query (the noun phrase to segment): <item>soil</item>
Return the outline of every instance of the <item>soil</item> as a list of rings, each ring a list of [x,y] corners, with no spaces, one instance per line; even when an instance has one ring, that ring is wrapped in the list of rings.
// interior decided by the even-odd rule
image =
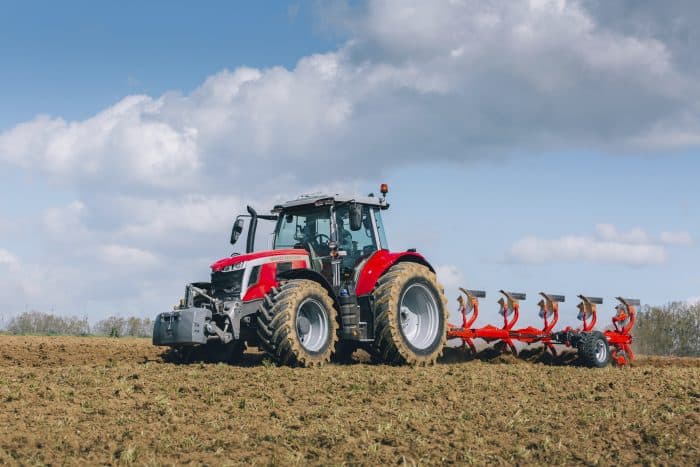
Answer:
[[[162,348],[153,347],[147,339],[0,336],[0,464],[286,464],[567,464],[700,464],[700,359],[683,358],[639,357],[631,368],[590,369],[576,366],[572,354],[550,362],[536,350],[524,351],[521,359],[489,350],[471,358],[458,349],[446,349],[446,356],[436,366],[421,368],[370,365],[366,355],[357,354],[358,363],[309,369],[274,367],[258,353],[247,354],[242,365],[204,364],[180,365],[164,362]]]

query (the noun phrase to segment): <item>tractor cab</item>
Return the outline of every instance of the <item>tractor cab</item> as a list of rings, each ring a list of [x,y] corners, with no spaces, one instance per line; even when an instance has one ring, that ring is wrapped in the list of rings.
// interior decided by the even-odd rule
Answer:
[[[273,212],[278,214],[273,243],[273,249],[305,249],[309,255],[311,269],[322,275],[335,287],[353,279],[358,268],[376,251],[388,248],[380,211],[389,207],[384,200],[372,197],[350,199],[338,196],[307,196],[275,207]]]
[[[389,205],[386,200],[387,187],[382,185],[382,198],[372,196],[351,198],[339,195],[303,195],[296,199],[274,207],[270,215],[261,215],[249,206],[247,215],[239,215],[233,226],[231,237],[231,244],[236,244],[245,229],[245,218],[249,218],[246,245],[246,254],[254,253],[257,229],[259,220],[273,221],[275,225],[270,256],[277,256],[276,250],[304,250],[309,258],[309,269],[323,276],[336,290],[343,284],[356,281],[357,272],[371,255],[380,250],[389,250],[381,215],[381,211],[387,209]]]

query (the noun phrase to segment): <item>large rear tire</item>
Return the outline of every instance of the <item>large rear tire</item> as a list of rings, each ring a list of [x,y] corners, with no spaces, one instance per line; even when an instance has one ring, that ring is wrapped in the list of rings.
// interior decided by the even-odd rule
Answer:
[[[333,301],[324,287],[312,280],[298,279],[282,283],[279,288],[274,289],[267,295],[257,322],[257,329],[262,348],[272,360],[279,364],[304,367],[319,366],[329,362],[338,340],[337,314]]]
[[[445,345],[448,317],[447,301],[434,273],[425,266],[415,263],[400,263],[391,267],[379,280],[373,293],[376,318],[375,323],[375,341],[373,347],[374,356],[376,361],[392,364],[433,365],[442,354]]]

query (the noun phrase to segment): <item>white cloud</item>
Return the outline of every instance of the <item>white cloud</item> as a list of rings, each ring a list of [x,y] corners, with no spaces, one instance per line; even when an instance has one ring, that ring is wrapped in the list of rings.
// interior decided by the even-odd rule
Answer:
[[[278,182],[284,172],[303,173],[305,178],[319,180],[329,177],[326,166],[318,162],[330,159],[344,167],[343,177],[364,175],[367,161],[379,172],[400,163],[423,160],[426,155],[451,160],[529,149],[543,150],[626,147],[641,137],[637,150],[698,145],[700,134],[695,102],[700,102],[697,80],[679,70],[667,45],[659,40],[603,28],[579,2],[416,2],[402,1],[371,1],[349,21],[351,38],[336,51],[303,57],[292,70],[278,67],[263,69],[243,68],[215,73],[188,95],[170,91],[159,97],[131,95],[85,120],[71,121],[43,115],[0,133],[0,162],[43,172],[78,185],[120,191],[127,187],[148,190],[175,190],[207,184],[207,191],[229,189],[232,181],[249,189],[262,177]],[[686,136],[652,145],[658,126],[680,123]]]
[[[64,179],[75,180],[101,178],[108,176],[119,177],[122,184],[130,182],[160,186],[167,186],[183,182],[187,173],[199,167],[196,142],[197,130],[190,127],[173,128],[172,123],[163,119],[161,113],[167,95],[157,100],[146,96],[129,96],[94,116],[82,121],[67,122],[60,118],[40,116],[29,122],[20,124],[0,135],[0,158],[21,167],[40,169]]]
[[[129,238],[140,239],[148,238],[159,239],[170,235],[195,234],[200,234],[212,232],[222,232],[231,226],[235,211],[242,211],[243,202],[240,197],[234,196],[215,196],[187,195],[181,198],[161,200],[146,200],[130,197],[121,197],[114,200],[116,207],[123,216],[123,225],[119,233]]]
[[[86,230],[82,223],[82,219],[85,215],[86,207],[84,203],[80,201],[74,201],[65,206],[50,208],[45,211],[43,215],[43,225],[47,233],[57,239],[68,240],[81,240],[85,237]]]
[[[651,238],[643,229],[636,227],[627,231],[621,232],[612,224],[596,224],[596,233],[600,239],[616,243],[643,244],[651,243]]]
[[[449,265],[439,265],[435,266],[436,274],[440,283],[447,289],[455,290],[461,286],[465,286],[465,279],[462,273],[456,266],[447,264]]]
[[[448,264],[444,264],[435,266],[436,273],[439,282],[445,290],[445,295],[450,305],[451,320],[456,320],[459,318],[454,307],[455,299],[460,293],[459,291],[459,287],[467,287],[466,279],[458,267]]]
[[[686,231],[665,231],[660,234],[660,239],[662,243],[670,245],[675,245],[688,246],[693,244],[693,239],[690,233]]]
[[[638,266],[658,265],[667,261],[668,254],[664,246],[639,227],[625,232],[620,232],[611,224],[598,224],[596,228],[596,234],[588,236],[572,235],[551,239],[545,239],[533,236],[528,236],[517,241],[511,246],[508,256],[510,260],[525,263],[568,262],[576,262],[580,261]],[[661,241],[667,244],[662,233]]]
[[[111,244],[103,246],[99,249],[102,261],[115,266],[146,267],[154,266],[158,264],[158,259],[153,253],[137,248],[121,245]]]
[[[691,305],[700,304],[700,296],[694,296],[696,297],[691,297],[685,300],[685,302]]]
[[[17,257],[8,251],[4,249],[0,249],[0,266],[8,266],[12,267],[18,265],[19,261]]]

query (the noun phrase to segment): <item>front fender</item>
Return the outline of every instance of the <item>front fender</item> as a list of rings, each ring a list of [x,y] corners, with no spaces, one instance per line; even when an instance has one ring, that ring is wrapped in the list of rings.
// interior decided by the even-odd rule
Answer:
[[[313,270],[304,268],[300,268],[298,269],[291,269],[277,274],[277,280],[283,279],[282,280],[302,279],[311,280],[319,283],[327,290],[335,305],[338,311],[340,310],[340,304],[336,294],[332,286],[326,278],[321,274]]]
[[[372,255],[367,261],[360,272],[356,289],[356,294],[358,297],[371,293],[380,277],[391,267],[395,264],[402,262],[412,262],[424,265],[434,272],[436,271],[425,258],[419,253],[412,251],[393,253],[387,250],[379,250]]]

